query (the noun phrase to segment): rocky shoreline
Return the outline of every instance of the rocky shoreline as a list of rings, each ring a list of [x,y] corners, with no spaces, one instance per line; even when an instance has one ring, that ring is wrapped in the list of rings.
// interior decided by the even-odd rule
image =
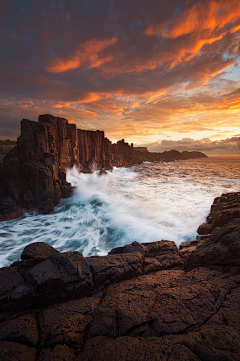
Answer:
[[[90,172],[94,169],[99,169],[103,172],[114,167],[129,166],[147,161],[169,161],[191,159],[206,157],[202,152],[179,152],[175,150],[161,153],[151,153],[145,148],[135,148],[122,140],[113,145],[105,136],[103,131],[92,131],[77,129],[75,124],[69,124],[66,119],[46,114],[38,116],[40,121],[36,122],[25,119],[21,120],[21,134],[17,142],[17,146],[10,151],[0,164],[0,220],[8,220],[18,217],[26,211],[36,210],[40,213],[47,214],[54,210],[54,206],[58,204],[61,199],[72,195],[73,187],[66,180],[65,170],[76,165],[81,172]]]
[[[164,240],[151,243],[137,243],[114,249],[106,256],[84,258],[79,252],[69,252],[61,253],[45,243],[34,243],[23,249],[22,260],[0,270],[0,360],[56,361],[61,360],[118,361],[122,360],[205,361],[213,361],[240,360],[240,192],[224,194],[215,199],[205,223],[200,226],[198,239],[191,242],[182,243],[179,250],[173,242]]]

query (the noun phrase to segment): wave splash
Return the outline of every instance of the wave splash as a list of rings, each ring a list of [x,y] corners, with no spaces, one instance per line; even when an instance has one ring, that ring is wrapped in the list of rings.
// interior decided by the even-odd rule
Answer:
[[[204,221],[214,198],[225,192],[236,191],[240,190],[240,156],[229,163],[229,159],[217,165],[215,159],[203,159],[162,164],[145,163],[131,168],[116,168],[111,172],[99,176],[97,171],[91,174],[79,173],[76,168],[67,171],[67,180],[76,187],[72,198],[63,199],[51,214],[46,215],[34,214],[26,214],[19,218],[14,220],[2,222],[0,230],[0,266],[8,265],[13,261],[20,258],[21,252],[26,245],[35,241],[46,242],[61,251],[80,251],[84,256],[97,255],[105,255],[109,250],[135,241],[143,243],[157,241],[164,239],[174,241],[178,246],[181,242],[195,239],[198,226]]]
[[[129,190],[128,182],[131,184],[137,178],[137,174],[131,170],[121,168],[100,176],[96,172],[92,174],[80,174],[74,169],[68,171],[67,179],[77,188],[72,199],[71,211],[73,215],[71,222],[73,228],[78,228],[81,234],[79,234],[85,246],[83,250],[83,255],[104,254],[112,248],[136,241],[141,242],[147,242],[169,238],[170,233],[149,214],[144,207],[144,203],[134,192]]]

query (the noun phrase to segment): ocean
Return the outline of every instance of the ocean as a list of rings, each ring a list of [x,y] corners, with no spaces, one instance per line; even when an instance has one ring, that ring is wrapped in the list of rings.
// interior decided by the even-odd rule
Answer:
[[[30,243],[35,241],[46,242],[61,251],[80,251],[84,256],[99,255],[105,255],[113,248],[125,245],[136,241],[140,243],[158,241],[163,239],[174,241],[178,247],[182,242],[196,239],[198,226],[205,221],[214,198],[228,192],[240,191],[240,156],[213,156],[206,158],[165,163],[145,163],[128,168],[114,168],[113,172],[99,176],[97,171],[91,174],[78,173],[76,167],[67,171],[67,179],[76,187],[72,197],[61,201],[52,213],[46,215],[26,213],[18,219],[0,222],[0,267],[7,266],[19,259],[23,248]]]

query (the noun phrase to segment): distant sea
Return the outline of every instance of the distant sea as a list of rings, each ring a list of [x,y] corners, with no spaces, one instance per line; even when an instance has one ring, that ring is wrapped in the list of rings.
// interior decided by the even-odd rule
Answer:
[[[181,242],[195,240],[198,226],[205,221],[214,198],[228,192],[240,191],[240,156],[210,156],[212,157],[193,160],[179,161],[168,163],[146,163],[128,168],[117,168],[105,175],[79,173],[75,168],[67,171],[67,178],[76,188],[72,197],[61,201],[52,214],[44,215],[27,213],[17,219],[0,223],[0,267],[6,266],[19,259],[23,248],[28,244],[35,241],[46,242],[61,251],[80,251],[84,256],[97,255],[106,255],[112,248],[135,242],[147,242],[158,241],[162,239],[174,241],[179,246]]]

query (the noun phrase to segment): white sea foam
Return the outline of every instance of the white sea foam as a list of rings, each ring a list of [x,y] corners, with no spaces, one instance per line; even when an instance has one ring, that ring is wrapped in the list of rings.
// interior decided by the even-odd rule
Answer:
[[[214,158],[160,164],[154,163],[146,163],[130,168],[116,168],[111,172],[99,176],[97,170],[92,174],[79,173],[76,168],[67,171],[67,178],[76,188],[72,197],[61,201],[52,214],[47,215],[31,214],[26,214],[17,219],[0,223],[0,266],[8,265],[13,261],[19,259],[23,248],[28,244],[35,241],[41,241],[49,243],[61,251],[80,251],[86,256],[95,254],[104,255],[111,249],[134,241],[143,242],[149,242],[164,239],[172,240],[178,245],[183,241],[195,239],[198,226],[204,221],[214,198],[225,192],[240,191],[240,157]]]

